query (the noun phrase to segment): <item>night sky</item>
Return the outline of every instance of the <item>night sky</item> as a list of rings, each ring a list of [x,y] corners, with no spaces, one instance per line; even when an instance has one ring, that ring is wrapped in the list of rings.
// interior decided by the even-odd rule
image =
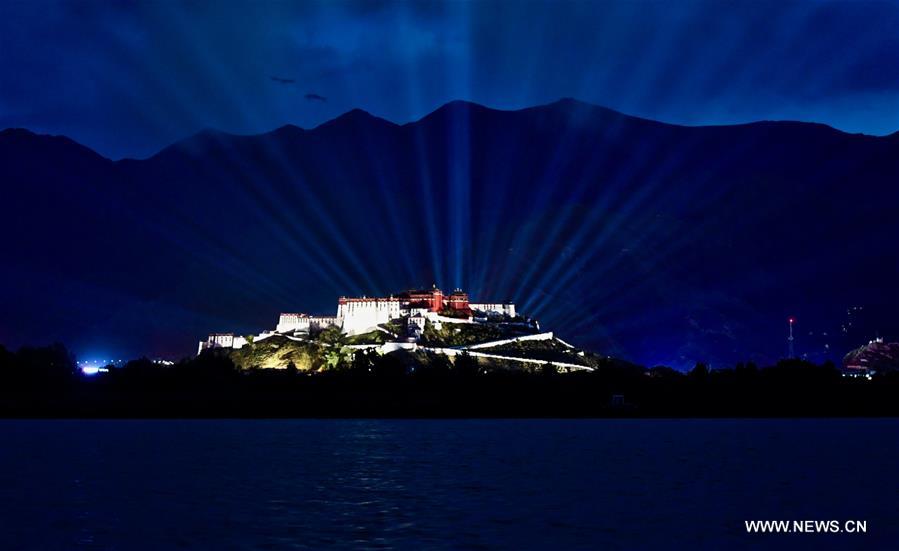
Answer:
[[[237,2],[63,2],[0,0],[0,126],[69,137],[77,143],[16,130],[0,131],[0,233],[8,236],[0,278],[0,346],[63,342],[81,357],[183,356],[213,330],[250,334],[272,326],[278,311],[332,312],[337,295],[387,294],[416,286],[461,287],[480,300],[515,300],[521,310],[577,345],[655,366],[776,359],[785,352],[787,317],[799,318],[797,347],[811,360],[837,359],[874,336],[899,337],[895,211],[899,131],[899,2]],[[794,123],[723,126],[764,120],[807,121],[835,127]]]
[[[19,127],[69,136],[111,158],[149,156],[168,144],[209,127],[236,133],[258,133],[290,123],[309,128],[356,107],[396,122],[412,121],[453,99],[465,99],[498,108],[519,108],[571,97],[647,118],[693,125],[784,119],[823,122],[845,131],[884,135],[899,130],[899,2],[576,2],[554,3],[522,2],[383,3],[377,2],[59,2],[12,0],[0,3],[0,128]]]

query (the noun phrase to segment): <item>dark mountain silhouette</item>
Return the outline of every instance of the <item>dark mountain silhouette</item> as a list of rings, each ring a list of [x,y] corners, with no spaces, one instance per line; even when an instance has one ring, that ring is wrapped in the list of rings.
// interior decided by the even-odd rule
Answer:
[[[819,124],[764,122],[732,126],[685,127],[644,120],[569,99],[520,111],[500,111],[465,102],[451,102],[416,122],[399,126],[357,109],[309,131],[289,125],[252,137],[206,130],[143,160],[110,161],[67,139],[8,129],[0,134],[0,177],[3,181],[4,270],[0,274],[0,340],[11,346],[61,339],[80,352],[110,349],[132,354],[188,354],[199,337],[213,330],[253,331],[272,326],[280,310],[333,311],[337,295],[387,293],[418,285],[464,286],[476,298],[515,299],[521,308],[576,345],[643,363],[689,366],[696,362],[770,361],[786,353],[786,317],[798,316],[796,350],[817,362],[829,354],[835,359],[862,343],[843,338],[839,328],[847,307],[863,304],[879,331],[895,334],[898,272],[899,136],[849,135]]]

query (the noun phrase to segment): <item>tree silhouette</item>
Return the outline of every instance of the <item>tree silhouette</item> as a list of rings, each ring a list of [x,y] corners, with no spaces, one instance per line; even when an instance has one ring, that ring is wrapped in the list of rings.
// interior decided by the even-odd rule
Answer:
[[[545,362],[541,367],[541,371],[544,376],[553,376],[558,374],[558,367],[551,362]]]
[[[705,380],[709,375],[709,369],[707,365],[702,362],[698,362],[694,367],[689,373],[689,376],[694,379],[701,380]]]
[[[468,377],[477,375],[479,371],[479,367],[478,360],[466,352],[456,356],[454,367],[457,374],[464,377]]]

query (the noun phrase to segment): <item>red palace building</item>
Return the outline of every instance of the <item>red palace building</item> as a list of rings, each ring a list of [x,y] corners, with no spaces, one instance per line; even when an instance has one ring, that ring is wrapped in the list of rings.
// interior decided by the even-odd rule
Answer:
[[[451,295],[444,295],[440,289],[435,286],[431,289],[427,290],[412,290],[403,292],[395,295],[407,308],[425,308],[432,312],[440,312],[446,309],[470,314],[469,298],[468,294],[457,288]]]
[[[340,297],[338,301],[338,309],[334,324],[342,327],[344,331],[351,334],[370,330],[380,324],[398,318],[415,310],[423,310],[435,314],[448,314],[454,317],[467,317],[476,312],[482,315],[504,315],[515,318],[515,306],[511,303],[495,303],[471,304],[467,292],[457,289],[447,296],[435,285],[430,289],[409,290],[386,297]]]

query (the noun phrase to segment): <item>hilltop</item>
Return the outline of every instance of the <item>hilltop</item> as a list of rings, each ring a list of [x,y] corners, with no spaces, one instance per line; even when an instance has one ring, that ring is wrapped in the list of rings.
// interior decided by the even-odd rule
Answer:
[[[421,369],[444,370],[457,369],[485,372],[500,370],[517,370],[529,372],[553,372],[592,371],[601,366],[610,364],[612,360],[576,348],[540,327],[539,323],[518,313],[514,303],[471,302],[467,293],[459,289],[446,296],[435,284],[431,289],[406,291],[385,297],[340,297],[335,316],[310,315],[303,313],[281,313],[276,329],[246,336],[215,332],[199,343],[198,354],[210,353],[227,356],[240,370],[283,369],[306,373],[351,370],[369,372],[388,364],[405,373]]]
[[[609,363],[607,358],[576,349],[553,337],[507,343],[470,350],[463,347],[457,348],[458,352],[448,355],[444,350],[434,351],[443,346],[389,346],[393,343],[384,343],[380,345],[358,344],[359,340],[347,339],[334,339],[329,335],[312,337],[307,340],[296,340],[281,336],[275,336],[257,343],[250,343],[238,350],[218,351],[213,352],[227,355],[239,369],[295,369],[300,372],[322,372],[371,366],[382,361],[381,356],[389,356],[388,362],[399,362],[405,370],[428,369],[449,369],[466,362],[481,371],[504,370],[520,370],[539,373],[549,368],[555,372],[588,371]]]

